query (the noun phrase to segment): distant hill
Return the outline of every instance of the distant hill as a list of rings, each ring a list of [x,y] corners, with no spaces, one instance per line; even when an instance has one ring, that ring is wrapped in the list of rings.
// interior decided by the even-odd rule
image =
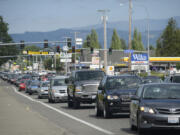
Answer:
[[[77,31],[79,32],[77,37],[81,37],[81,38],[85,39],[86,37],[90,32],[92,28],[96,29],[98,35],[99,41],[103,49],[103,28],[102,24],[96,24],[98,25],[93,25],[91,26],[74,28],[66,29],[59,29],[55,31],[43,32],[27,32],[20,34],[11,34],[12,37],[15,42],[19,42],[20,40],[24,40],[25,42],[29,42],[44,41],[44,39],[48,39],[50,41],[62,41],[66,38],[64,37],[70,37],[74,39],[74,32]],[[118,32],[119,36],[122,38],[128,43],[128,25],[129,27],[128,21],[121,21],[117,22],[108,22],[107,27],[107,45],[109,48],[111,40],[114,27]],[[150,32],[150,44],[154,45],[155,46],[156,45],[156,41],[161,34],[163,30],[166,26],[168,22],[169,19],[163,19],[155,20],[151,19],[149,20]],[[133,30],[135,26],[141,33],[142,35],[142,40],[145,46],[147,45],[147,20],[143,19],[144,20],[137,20],[133,21],[132,26],[132,33],[133,35]],[[178,26],[180,26],[180,16],[176,17],[173,18],[176,19]]]

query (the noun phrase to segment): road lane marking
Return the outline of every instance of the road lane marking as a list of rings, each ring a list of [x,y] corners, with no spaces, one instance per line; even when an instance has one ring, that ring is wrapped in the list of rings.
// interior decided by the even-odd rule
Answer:
[[[110,135],[114,135],[114,133],[104,129],[93,124],[87,122],[78,118],[67,113],[62,111],[47,104],[42,102],[43,101],[39,101],[32,98],[22,93],[17,91],[17,89],[13,87],[13,88],[15,92],[16,93],[20,95],[25,97],[26,98],[27,98],[32,101],[35,102],[39,103],[50,109],[55,111],[63,115],[79,122],[88,126],[104,133]]]

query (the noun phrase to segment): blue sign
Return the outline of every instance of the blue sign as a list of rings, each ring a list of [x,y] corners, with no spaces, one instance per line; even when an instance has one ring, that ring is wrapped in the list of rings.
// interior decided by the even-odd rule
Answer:
[[[131,61],[148,61],[148,54],[144,53],[142,54],[132,54],[131,57]]]
[[[124,53],[133,53],[135,51],[133,50],[124,50]]]

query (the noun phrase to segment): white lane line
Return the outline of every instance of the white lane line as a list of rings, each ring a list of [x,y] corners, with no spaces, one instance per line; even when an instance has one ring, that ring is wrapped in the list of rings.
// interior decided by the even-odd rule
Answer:
[[[17,91],[16,88],[13,87],[14,91],[18,94],[25,97],[26,98],[27,98],[32,101],[39,103],[47,107],[48,108],[49,108],[63,115],[79,122],[84,124],[97,130],[109,135],[114,135],[114,133],[104,129],[93,124],[87,122],[71,115],[67,113],[53,107],[47,104],[40,101],[34,99],[24,94]]]

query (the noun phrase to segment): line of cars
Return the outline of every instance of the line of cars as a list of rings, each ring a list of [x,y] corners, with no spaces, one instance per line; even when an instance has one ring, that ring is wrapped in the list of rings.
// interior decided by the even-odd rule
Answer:
[[[31,83],[34,82],[38,87],[28,88],[27,86],[25,91],[31,90],[29,93],[35,93],[31,91],[37,88],[38,98],[47,97],[49,102],[52,103],[59,101],[67,101],[67,106],[70,108],[79,109],[81,104],[90,104],[95,103],[95,115],[98,117],[110,118],[113,114],[118,113],[129,113],[130,119],[130,126],[132,130],[137,130],[139,134],[143,134],[146,129],[167,128],[175,128],[180,129],[180,85],[177,81],[179,77],[176,76],[166,77],[164,83],[159,77],[151,76],[142,78],[137,75],[128,73],[116,76],[107,76],[103,71],[99,70],[77,70],[79,71],[74,71],[68,76],[57,76],[49,78],[48,77],[48,81],[41,81],[41,83],[37,83],[38,81],[35,77],[31,77]],[[27,84],[30,80],[24,79]]]

